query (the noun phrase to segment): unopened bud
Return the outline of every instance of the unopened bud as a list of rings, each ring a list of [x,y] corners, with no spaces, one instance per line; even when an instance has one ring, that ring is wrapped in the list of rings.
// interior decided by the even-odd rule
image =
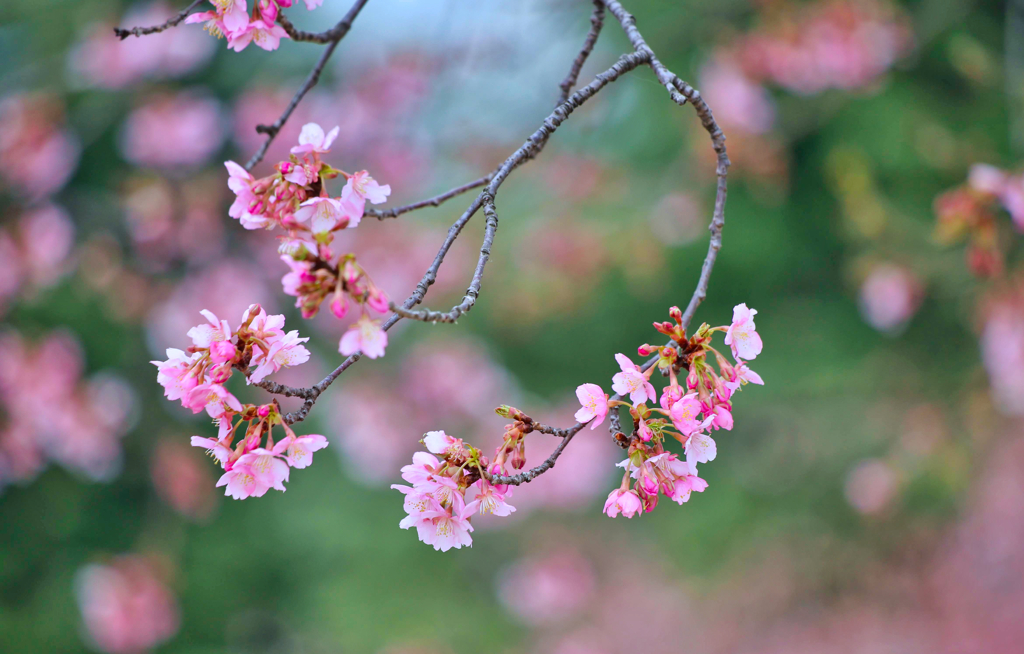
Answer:
[[[697,374],[696,365],[691,365],[689,372],[686,379],[687,388],[692,391],[696,389],[699,385],[699,375]]]
[[[525,448],[525,442],[521,439],[512,453],[512,457],[510,462],[512,467],[517,470],[521,470],[526,465]]]
[[[340,293],[335,293],[334,297],[330,305],[331,312],[339,319],[343,319],[347,313],[348,309],[348,305],[347,296],[342,292]]]
[[[648,344],[645,344],[638,347],[638,354],[643,357],[650,356],[654,352],[656,348]]]
[[[678,306],[672,306],[669,310],[669,314],[674,320],[678,324],[682,325],[682,312]]]
[[[266,418],[270,413],[270,405],[262,405],[257,408],[257,415],[262,418]]]

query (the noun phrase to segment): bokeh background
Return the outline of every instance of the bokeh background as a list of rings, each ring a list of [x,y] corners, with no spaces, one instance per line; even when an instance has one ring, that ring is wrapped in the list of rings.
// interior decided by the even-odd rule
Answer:
[[[661,60],[703,91],[726,132],[732,160],[724,244],[699,321],[726,324],[740,301],[754,307],[766,348],[754,366],[767,383],[739,394],[732,432],[718,432],[718,460],[701,468],[709,490],[636,519],[609,519],[599,512],[621,454],[603,430],[581,432],[553,472],[514,494],[514,517],[478,521],[472,549],[437,553],[400,528],[402,498],[389,488],[426,430],[442,429],[476,443],[495,443],[505,424],[492,409],[507,402],[556,424],[572,424],[577,384],[608,381],[617,368],[611,355],[662,338],[648,326],[690,297],[704,252],[713,194],[713,152],[692,111],[671,104],[648,70],[628,75],[574,115],[536,160],[515,173],[500,191],[501,226],[478,308],[454,327],[400,324],[384,359],[359,362],[323,397],[304,428],[325,434],[332,444],[281,493],[235,502],[214,489],[217,468],[187,441],[215,432],[210,423],[164,400],[150,361],[185,340],[204,307],[234,322],[251,301],[282,312],[311,340],[314,360],[275,379],[308,386],[336,364],[343,325],[328,315],[302,322],[279,289],[283,270],[268,234],[244,232],[229,216],[224,159],[245,161],[260,142],[253,125],[274,120],[320,53],[320,45],[283,41],[279,51],[231,53],[196,25],[118,43],[110,27],[157,23],[180,6],[99,0],[39,0],[0,7],[0,490],[0,652],[459,652],[475,650],[572,654],[635,652],[1012,652],[1024,641],[1024,473],[1024,303],[1015,269],[1016,213],[992,209],[1001,271],[980,264],[975,252],[936,234],[935,197],[963,185],[974,162],[1015,170],[1024,144],[1024,5],[1013,2],[914,1],[632,0],[625,4]],[[271,149],[268,161],[281,159],[306,120],[342,128],[330,160],[391,184],[395,204],[420,199],[485,174],[523,142],[547,114],[588,26],[591,4],[582,0],[486,2],[371,0],[325,73]],[[384,290],[402,299],[418,280],[467,197],[388,222],[365,220],[345,241]],[[426,303],[447,307],[469,281],[482,226],[470,224]],[[612,21],[580,79],[605,68],[629,46]],[[289,12],[300,28],[323,29],[349,8],[340,0]],[[535,440],[527,460],[542,461],[554,443]]]

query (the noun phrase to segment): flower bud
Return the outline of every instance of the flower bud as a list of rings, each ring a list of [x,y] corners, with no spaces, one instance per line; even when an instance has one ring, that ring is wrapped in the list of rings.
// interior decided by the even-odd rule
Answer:
[[[236,346],[229,341],[216,341],[210,345],[210,355],[213,362],[218,364],[230,361],[234,358],[237,352]]]
[[[692,391],[698,388],[699,384],[699,375],[697,374],[696,365],[691,365],[689,372],[686,379],[687,388]]]
[[[342,291],[335,294],[330,306],[330,311],[339,319],[343,319],[347,313],[348,309],[348,302],[347,297]]]
[[[677,324],[682,325],[682,312],[678,306],[672,306],[669,310],[669,315]]]
[[[375,286],[371,286],[367,298],[367,305],[376,312],[383,314],[389,312],[389,300],[386,294],[381,290]]]
[[[266,418],[270,413],[270,405],[262,405],[257,408],[257,415],[262,418]]]
[[[520,439],[517,444],[512,454],[512,457],[510,462],[513,468],[520,471],[526,464],[525,449],[525,444],[524,440]]]

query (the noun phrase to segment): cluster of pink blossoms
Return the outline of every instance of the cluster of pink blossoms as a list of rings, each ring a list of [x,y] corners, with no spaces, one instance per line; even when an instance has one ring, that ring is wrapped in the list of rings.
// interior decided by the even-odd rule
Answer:
[[[189,330],[193,345],[186,351],[171,348],[167,350],[168,360],[151,362],[158,367],[158,382],[165,388],[165,396],[198,413],[204,409],[219,425],[217,439],[194,436],[191,445],[206,448],[226,471],[216,486],[227,486],[225,494],[237,499],[263,495],[270,488],[284,491],[290,467],[305,468],[312,462],[312,453],[328,446],[322,435],[297,436],[285,422],[276,404],[258,406],[239,402],[224,386],[235,368],[243,371],[248,383],[258,382],[283,368],[301,364],[309,360],[310,352],[302,345],[309,338],[300,338],[297,331],[284,332],[284,315],[268,315],[259,305],[251,305],[246,311],[237,330],[208,310],[201,313],[208,321]],[[286,437],[275,444],[272,433],[275,424],[283,427]],[[236,430],[244,423],[248,423],[244,435],[235,445]]]
[[[185,19],[186,24],[203,23],[204,29],[217,38],[226,37],[228,47],[236,52],[243,51],[251,42],[268,52],[278,49],[281,39],[289,37],[286,32],[276,21],[281,8],[292,7],[293,0],[255,0],[251,15],[248,11],[246,0],[210,0],[215,7],[214,11],[198,12],[190,15]],[[304,0],[308,10],[312,10],[321,5],[324,0]]]
[[[735,307],[731,325],[712,328],[703,323],[693,337],[687,338],[681,323],[682,314],[677,306],[669,311],[675,322],[654,323],[655,328],[675,341],[664,348],[643,344],[637,349],[641,356],[659,355],[657,363],[644,370],[622,354],[615,355],[622,371],[613,376],[612,389],[626,400],[611,400],[597,384],[582,384],[576,391],[582,407],[574,416],[582,423],[589,422],[591,430],[603,423],[609,411],[620,406],[628,407],[634,426],[631,435],[616,434],[616,439],[627,448],[628,457],[617,465],[626,469],[620,487],[610,493],[603,510],[611,518],[621,514],[629,518],[640,513],[653,511],[658,502],[659,492],[679,504],[687,502],[692,491],[703,492],[708,483],[698,477],[697,464],[715,460],[717,447],[710,430],[733,429],[732,395],[746,383],[763,384],[762,378],[747,367],[746,361],[755,358],[762,351],[762,342],[753,322],[756,311],[741,304]],[[710,344],[716,331],[725,332],[725,344],[730,346],[735,363],[731,363]],[[668,375],[670,382],[662,391],[660,402],[650,379],[655,368]],[[664,448],[667,435],[682,444],[685,460]],[[708,362],[708,353],[714,353],[719,368],[717,372]],[[684,367],[689,370],[683,383],[679,383],[678,374]]]
[[[615,439],[629,454],[618,466],[626,469],[620,487],[609,494],[603,510],[611,518],[623,513],[627,518],[655,509],[660,493],[680,504],[687,502],[693,491],[703,492],[708,484],[698,476],[697,465],[714,460],[718,449],[710,431],[733,428],[732,395],[747,383],[763,385],[761,377],[746,365],[762,351],[762,343],[753,318],[758,312],[742,304],[735,306],[731,325],[714,327],[702,324],[691,338],[686,336],[679,307],[672,307],[669,312],[675,322],[656,322],[653,327],[673,340],[668,346],[641,345],[637,351],[642,356],[658,355],[657,363],[644,369],[622,354],[614,355],[621,369],[612,377],[612,388],[622,399],[610,399],[599,385],[588,383],[578,387],[576,393],[582,406],[574,416],[581,425],[589,423],[591,430],[602,424],[613,408],[628,407],[633,423],[631,434],[615,433]],[[412,465],[402,467],[402,477],[413,486],[392,485],[406,495],[404,505],[407,517],[400,522],[402,529],[416,527],[420,540],[442,551],[472,544],[470,517],[476,512],[506,516],[515,510],[507,502],[512,486],[491,483],[493,477],[506,475],[506,462],[517,471],[526,465],[525,436],[533,431],[554,432],[513,407],[501,406],[495,411],[503,417],[512,419],[491,462],[477,449],[441,431],[426,433],[422,441],[430,453],[415,453]],[[731,348],[734,364],[711,345],[714,332],[725,332],[724,344]],[[660,401],[650,378],[656,368],[671,380],[662,391]],[[684,458],[665,449],[664,442],[669,435],[682,445]],[[707,360],[712,352],[717,360],[718,371]],[[467,503],[466,492],[473,488],[476,497]],[[686,374],[682,385],[678,379],[685,368]]]
[[[404,508],[408,515],[399,523],[402,529],[416,528],[419,539],[441,551],[472,545],[471,517],[476,513],[508,516],[516,509],[506,502],[511,493],[511,486],[491,484],[483,474],[484,468],[491,474],[503,475],[506,458],[511,455],[514,466],[522,467],[525,459],[518,460],[508,434],[504,443],[500,446],[492,464],[480,451],[441,431],[434,431],[424,435],[422,442],[430,452],[415,452],[411,465],[402,468],[402,478],[413,486],[391,485],[405,495]],[[466,501],[466,495],[471,489],[476,495],[471,501]]]
[[[274,229],[279,227],[287,232],[281,239],[279,250],[290,271],[282,278],[283,292],[297,298],[296,305],[307,319],[315,315],[328,297],[331,312],[340,319],[347,315],[351,303],[358,307],[360,315],[340,341],[339,352],[346,356],[359,352],[371,358],[383,357],[387,343],[387,336],[378,320],[370,318],[370,310],[380,314],[388,313],[389,301],[385,293],[375,285],[351,252],[337,257],[330,247],[338,230],[355,228],[361,222],[367,201],[376,204],[385,202],[391,190],[389,185],[381,185],[365,171],[347,173],[322,162],[321,156],[329,151],[339,131],[338,126],[326,134],[318,124],[310,123],[303,126],[298,145],[292,148],[289,160],[278,163],[272,175],[257,179],[235,162],[225,162],[230,175],[228,186],[237,196],[228,213],[247,229]],[[343,176],[347,181],[338,198],[328,195],[326,181]]]

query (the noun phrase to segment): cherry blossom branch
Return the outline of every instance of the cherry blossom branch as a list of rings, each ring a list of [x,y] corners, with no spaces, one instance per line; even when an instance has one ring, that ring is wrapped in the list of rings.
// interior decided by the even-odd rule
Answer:
[[[246,170],[251,170],[263,159],[269,147],[302,99],[318,82],[324,68],[343,37],[347,34],[356,17],[369,0],[356,0],[349,11],[335,27],[319,35],[308,35],[312,37],[324,36],[324,41],[317,38],[292,38],[296,40],[303,40],[328,44],[317,63],[311,71],[303,84],[297,91],[280,117],[271,125],[260,124],[255,127],[257,133],[266,134],[267,138],[245,166]],[[280,12],[278,20],[287,31],[291,23]],[[309,34],[304,32],[297,32],[300,36]]]
[[[371,216],[382,220],[390,218],[396,218],[400,215],[425,207],[437,207],[448,200],[475,188],[482,186],[490,182],[492,175],[488,175],[433,197],[410,204],[383,210],[368,208],[364,209],[364,216]]]
[[[114,33],[119,39],[123,40],[130,36],[140,37],[146,35],[163,32],[168,29],[176,26],[183,22],[188,16],[203,0],[194,0],[191,4],[174,16],[162,24],[145,27],[138,26],[133,28],[127,29],[116,27],[113,28]]]
[[[340,41],[350,29],[355,18],[368,0],[358,0],[343,19],[331,29],[318,33],[309,32],[298,30],[282,12],[278,14],[277,21],[293,40],[299,42],[311,42],[321,44]]]

